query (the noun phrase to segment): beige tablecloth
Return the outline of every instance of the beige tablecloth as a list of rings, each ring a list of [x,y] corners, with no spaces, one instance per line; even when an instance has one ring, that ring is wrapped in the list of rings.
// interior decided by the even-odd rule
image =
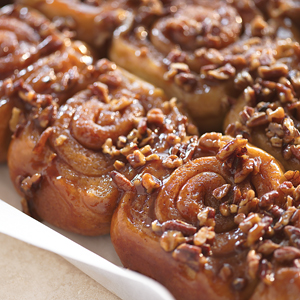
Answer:
[[[35,247],[0,233],[0,299],[11,300],[27,300],[44,299],[42,300],[59,299],[110,299],[120,299],[108,291],[99,284],[58,255]]]

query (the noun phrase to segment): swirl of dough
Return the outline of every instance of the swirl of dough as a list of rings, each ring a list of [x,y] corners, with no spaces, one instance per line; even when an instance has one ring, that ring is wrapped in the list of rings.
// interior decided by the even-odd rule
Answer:
[[[20,70],[32,63],[39,58],[57,50],[63,45],[63,38],[49,21],[38,12],[19,5],[8,5],[0,9],[0,38],[1,42],[0,65],[0,70],[1,74],[0,79],[3,79],[17,70]]]
[[[183,50],[188,51],[195,51],[195,50],[203,47],[221,49],[234,42],[239,38],[241,31],[241,23],[242,21],[236,10],[220,1],[213,2],[201,1],[194,5],[189,5],[183,8],[179,8],[174,15],[169,16],[160,19],[153,25],[150,36],[150,39],[154,45],[158,50],[166,55],[178,46]]]
[[[156,201],[155,212],[157,217],[160,222],[164,222],[171,219],[181,219],[195,226],[199,226],[199,213],[207,207],[211,207],[215,212],[215,231],[218,232],[228,231],[236,226],[232,218],[228,218],[228,211],[231,204],[238,204],[234,199],[237,189],[243,196],[254,189],[256,197],[260,197],[269,190],[273,190],[277,186],[281,175],[280,170],[274,160],[263,152],[258,149],[250,148],[249,156],[244,162],[238,162],[242,165],[234,171],[229,169],[220,158],[214,157],[207,157],[199,158],[185,164],[181,167],[174,171],[159,193]],[[230,152],[233,147],[237,153],[239,148],[246,147],[246,140],[233,140],[226,145],[227,149],[222,152],[226,151]],[[255,168],[255,164],[260,164],[259,171],[249,176]],[[261,185],[260,180],[264,178],[264,185]],[[255,160],[260,156],[260,163]]]
[[[71,129],[75,138],[86,147],[95,150],[100,150],[107,139],[110,138],[115,143],[119,136],[125,136],[133,129],[135,117],[136,118],[143,115],[143,107],[139,104],[137,100],[122,98],[118,100],[113,100],[107,104],[102,103],[96,100],[91,95],[91,99],[89,102],[85,102],[82,106],[78,107],[71,122]]]

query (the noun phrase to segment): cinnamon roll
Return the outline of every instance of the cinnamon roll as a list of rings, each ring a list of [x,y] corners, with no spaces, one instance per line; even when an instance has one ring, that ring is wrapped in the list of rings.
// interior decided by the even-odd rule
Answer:
[[[216,130],[220,131],[224,117],[231,104],[231,97],[238,97],[238,91],[234,90],[233,76],[240,71],[227,56],[234,50],[235,44],[240,41],[244,41],[252,37],[277,37],[280,30],[275,24],[269,24],[262,14],[252,1],[178,1],[156,1],[156,6],[145,13],[146,9],[142,10],[142,4],[138,10],[134,10],[135,18],[132,23],[127,22],[128,26],[123,25],[115,31],[109,55],[110,59],[131,72],[164,89],[168,95],[177,97],[185,106],[202,132]],[[143,1],[144,6],[152,1]]]
[[[124,191],[122,199],[113,217],[111,231],[112,241],[119,256],[125,267],[140,272],[157,280],[167,287],[176,299],[284,299],[297,299],[300,290],[298,257],[300,252],[297,244],[299,211],[297,208],[299,200],[298,184],[300,176],[298,171],[284,173],[275,159],[264,151],[250,145],[241,137],[234,139],[214,133],[209,133],[187,143],[194,144],[193,153],[180,167],[170,170],[165,169],[158,161],[150,163],[141,171],[141,178],[155,178],[156,186],[152,189],[146,189],[147,185],[128,191]],[[178,151],[179,158],[185,152]]]
[[[87,235],[105,234],[109,232],[111,217],[119,199],[119,193],[115,181],[131,190],[131,182],[126,178],[133,178],[139,168],[148,160],[156,160],[155,149],[169,149],[169,144],[175,142],[186,134],[185,128],[196,131],[193,125],[187,125],[187,118],[179,112],[173,100],[165,103],[166,98],[162,91],[126,72],[107,60],[100,60],[93,69],[94,82],[88,89],[80,91],[58,109],[49,96],[35,95],[42,100],[37,108],[30,111],[28,115],[20,113],[17,117],[19,121],[9,149],[8,163],[12,180],[20,194],[25,198],[24,209],[35,216],[67,230]],[[114,181],[110,178],[110,173],[117,170],[121,173],[113,175]],[[169,139],[165,139],[166,132],[173,132]]]
[[[244,93],[232,107],[227,116],[224,125],[227,134],[235,136],[240,134],[249,139],[250,142],[268,152],[281,162],[282,165],[288,170],[296,170],[300,168],[298,148],[299,124],[298,108],[299,98],[298,72],[299,66],[299,44],[290,40],[279,40],[274,45],[273,50],[269,51],[269,59],[265,61],[264,65],[258,64],[258,68],[254,71],[245,70],[236,78],[236,82],[240,82],[244,88]]]

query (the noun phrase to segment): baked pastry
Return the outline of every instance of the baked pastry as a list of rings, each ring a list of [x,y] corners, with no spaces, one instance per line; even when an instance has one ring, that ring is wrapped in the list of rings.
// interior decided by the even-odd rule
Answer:
[[[282,31],[291,32],[284,24],[278,25],[268,23],[252,1],[178,1],[155,1],[155,5],[149,6],[149,1],[144,1],[138,10],[134,10],[135,18],[131,24],[127,22],[128,27],[124,25],[115,31],[109,53],[109,58],[122,67],[165,90],[169,97],[177,97],[185,106],[202,133],[214,130],[221,131],[223,120],[226,113],[231,104],[231,97],[238,97],[238,92],[234,87],[233,78],[240,70],[237,62],[230,59],[235,43],[240,41],[244,42],[250,37],[277,37]],[[284,30],[280,30],[280,25],[284,26]]]
[[[299,221],[298,197],[299,172],[291,171],[283,175],[281,168],[274,158],[258,148],[248,145],[246,140],[239,137],[234,139],[214,133],[207,133],[196,141],[193,154],[185,163],[171,172],[162,167],[159,161],[148,163],[141,172],[141,176],[155,177],[158,183],[153,190],[141,189],[124,191],[122,199],[113,217],[111,231],[112,241],[119,256],[125,267],[142,273],[155,279],[167,287],[176,299],[293,299],[298,299],[300,290],[297,237]],[[178,151],[179,156],[185,152]]]
[[[37,0],[17,0],[18,3],[37,9],[51,20],[62,30],[66,30],[70,32],[73,38],[81,40],[96,48],[100,53],[101,55],[105,55],[107,49],[104,47],[111,38],[114,30],[130,15],[129,11],[124,10],[121,3],[127,1],[117,1],[113,0],[107,1],[102,1],[97,4],[96,1],[90,1],[90,3],[85,3],[84,1],[74,0],[55,0],[51,1]]]
[[[109,232],[111,217],[119,199],[119,193],[109,174],[117,169],[122,173],[113,175],[115,182],[130,183],[128,179],[136,175],[138,167],[144,165],[147,159],[156,159],[155,152],[150,146],[167,149],[169,144],[180,139],[176,134],[184,135],[187,118],[181,115],[173,102],[173,106],[168,102],[164,105],[165,96],[161,90],[118,68],[115,64],[101,59],[93,68],[93,83],[88,88],[76,94],[58,109],[49,96],[36,94],[37,99],[43,99],[37,107],[16,116],[19,121],[9,149],[8,162],[11,178],[16,188],[25,199],[24,206],[32,215],[67,230],[87,235],[105,234]],[[164,136],[166,130],[173,132],[173,139],[167,141]],[[188,130],[194,129],[191,125]]]
[[[254,70],[244,69],[244,80],[242,74],[236,78],[236,82],[240,82],[244,89],[244,93],[232,107],[225,120],[224,129],[226,128],[226,133],[233,136],[242,135],[255,145],[265,150],[279,160],[286,170],[297,170],[300,168],[298,138],[299,140],[299,117],[298,113],[299,99],[299,86],[298,82],[299,74],[299,44],[288,39],[286,40],[279,40],[270,45],[268,55],[260,59],[265,61],[264,64],[257,63],[257,67]]]

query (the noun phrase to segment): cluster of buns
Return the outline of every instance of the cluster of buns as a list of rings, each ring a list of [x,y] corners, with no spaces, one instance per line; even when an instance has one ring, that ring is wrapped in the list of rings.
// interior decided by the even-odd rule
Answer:
[[[86,235],[111,234],[111,239],[124,266],[155,279],[167,287],[176,299],[238,299],[299,299],[300,289],[300,84],[299,6],[297,1],[223,0],[110,0],[106,1],[94,0],[79,1],[65,0],[19,0],[0,9],[0,160],[7,161],[14,186],[21,195],[24,211],[36,218],[73,232]]]

